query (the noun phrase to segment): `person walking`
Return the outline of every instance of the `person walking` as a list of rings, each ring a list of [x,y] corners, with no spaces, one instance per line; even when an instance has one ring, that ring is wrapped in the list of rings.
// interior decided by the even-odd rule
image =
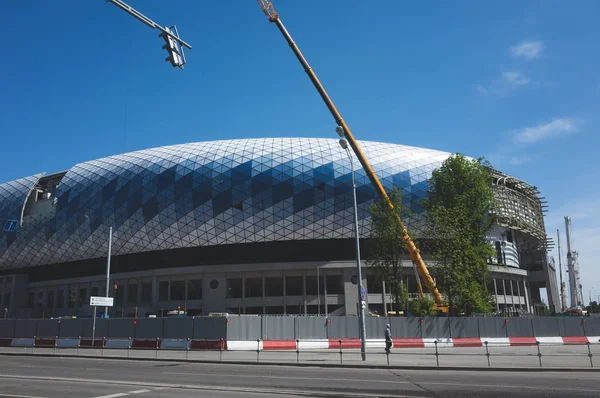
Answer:
[[[390,324],[388,324],[386,325],[385,334],[385,340],[386,346],[385,350],[386,354],[389,354],[393,345],[391,334],[391,328]]]

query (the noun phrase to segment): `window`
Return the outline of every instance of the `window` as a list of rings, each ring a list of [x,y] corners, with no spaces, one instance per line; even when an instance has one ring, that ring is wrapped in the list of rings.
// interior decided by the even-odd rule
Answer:
[[[87,288],[80,288],[79,291],[79,307],[81,307],[88,304],[87,295]]]
[[[280,315],[284,313],[284,307],[282,306],[270,306],[265,308],[265,313],[267,314],[276,315]]]
[[[304,306],[301,304],[297,305],[288,305],[286,308],[286,314],[291,315],[298,315],[303,313]]]
[[[283,296],[283,277],[265,277],[265,296],[271,297],[278,296]]]
[[[324,294],[324,278],[321,274],[320,279],[318,284],[317,281],[317,277],[315,276],[306,276],[306,295],[317,295],[317,287],[319,287],[319,290],[320,294]]]
[[[506,241],[510,243],[513,243],[513,240],[512,231],[508,230],[506,232]]]
[[[119,284],[118,283],[116,292],[114,294],[115,301],[115,305],[117,305],[122,306],[124,303],[124,286],[123,284]]]
[[[245,310],[245,314],[258,315],[262,315],[263,313],[263,307],[246,307]]]
[[[377,275],[371,274],[370,273],[367,277],[367,292],[370,294],[379,294],[383,293],[383,286],[381,278],[377,277]]]
[[[170,299],[172,300],[179,301],[184,301],[185,299],[185,281],[181,280],[177,280],[179,281],[171,281]]]
[[[47,308],[54,308],[55,292],[54,290],[49,290],[47,293]]]
[[[286,292],[286,296],[303,296],[303,276],[286,276],[285,279]]]
[[[330,295],[337,295],[342,294],[344,293],[344,289],[343,276],[341,275],[327,275],[326,279],[327,287],[327,294]]]
[[[245,285],[245,297],[262,297],[262,278],[260,277],[254,277],[252,278],[246,278]]]
[[[69,288],[68,293],[69,294],[68,301],[68,308],[74,308],[76,307],[77,299],[77,290],[74,288]]]
[[[5,293],[4,296],[4,300],[3,302],[5,307],[9,307],[10,305],[11,298],[11,294],[9,293]]]
[[[58,291],[58,301],[57,308],[64,308],[65,306],[65,293],[64,288],[59,288]]]
[[[92,287],[91,290],[91,296],[93,296],[97,297],[99,295],[99,291],[98,287]]]
[[[188,280],[187,283],[187,300],[202,300],[202,281],[203,280],[200,279],[196,280]]]
[[[168,301],[169,299],[169,282],[167,281],[160,281],[159,284],[159,301]]]
[[[241,298],[242,296],[242,279],[240,278],[234,278],[232,279],[227,279],[226,281],[226,285],[227,289],[226,296],[228,298]]]
[[[35,297],[35,293],[33,292],[29,292],[28,295],[28,308],[32,308],[34,307]]]
[[[138,283],[128,284],[128,303],[130,304],[137,305],[138,301]]]
[[[151,303],[152,301],[152,283],[150,282],[146,282],[142,284],[142,303]]]

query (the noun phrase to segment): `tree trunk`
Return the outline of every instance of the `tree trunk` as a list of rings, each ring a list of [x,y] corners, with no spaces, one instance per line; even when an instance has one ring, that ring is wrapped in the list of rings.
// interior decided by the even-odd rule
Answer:
[[[396,309],[396,316],[399,316],[400,308],[400,304],[399,295],[397,291],[395,295]]]

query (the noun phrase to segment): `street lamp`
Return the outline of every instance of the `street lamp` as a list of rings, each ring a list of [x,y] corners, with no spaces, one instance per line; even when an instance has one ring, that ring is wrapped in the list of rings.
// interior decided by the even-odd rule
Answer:
[[[354,220],[355,243],[358,285],[359,309],[359,332],[361,340],[361,357],[364,362],[366,359],[366,331],[365,322],[366,292],[362,284],[360,256],[358,217],[356,190],[355,176],[353,158],[350,152],[347,141],[344,137],[344,130],[342,126],[336,126],[336,132],[340,137],[339,144],[345,151],[350,161],[351,167],[353,194]]]

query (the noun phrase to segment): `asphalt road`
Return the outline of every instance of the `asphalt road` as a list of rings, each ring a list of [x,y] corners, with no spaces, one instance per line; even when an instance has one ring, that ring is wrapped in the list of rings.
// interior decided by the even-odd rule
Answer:
[[[564,345],[562,346],[539,346],[542,357],[543,368],[591,368],[588,354],[588,347],[584,345]],[[526,346],[514,347],[489,347],[490,359],[490,367],[499,368],[540,368],[537,347]],[[258,361],[263,362],[317,364],[340,364],[339,350],[301,351],[298,357],[295,351],[264,351],[259,353]],[[445,367],[488,367],[485,347],[476,348],[439,348],[439,365]],[[429,367],[437,365],[434,348],[426,348],[412,349],[400,348],[394,350],[389,359],[391,366],[422,366]],[[253,351],[192,351],[188,353],[189,360],[208,361],[228,361],[257,362],[257,353]],[[343,351],[342,364],[359,366],[364,365],[387,366],[387,359],[382,349],[369,349],[366,362],[362,362],[359,350],[349,349]],[[104,356],[127,358],[156,358],[156,350],[143,350],[105,349]],[[186,351],[160,350],[157,355],[159,359],[186,360]],[[600,367],[600,343],[589,346],[595,367]],[[33,353],[31,348],[0,348],[0,353]],[[78,354],[82,356],[102,356],[101,350],[81,349]],[[77,355],[77,349],[58,348],[57,355]],[[35,348],[34,353],[54,355],[54,348]]]
[[[600,389],[598,372],[517,372],[495,371],[444,371],[303,367],[286,366],[182,363],[176,362],[132,361],[92,358],[28,357],[0,356],[0,397],[29,398],[87,397],[102,398],[133,397],[147,398],[224,397],[261,397],[270,398],[286,396],[337,397],[370,396],[446,397],[585,397],[598,396]]]

